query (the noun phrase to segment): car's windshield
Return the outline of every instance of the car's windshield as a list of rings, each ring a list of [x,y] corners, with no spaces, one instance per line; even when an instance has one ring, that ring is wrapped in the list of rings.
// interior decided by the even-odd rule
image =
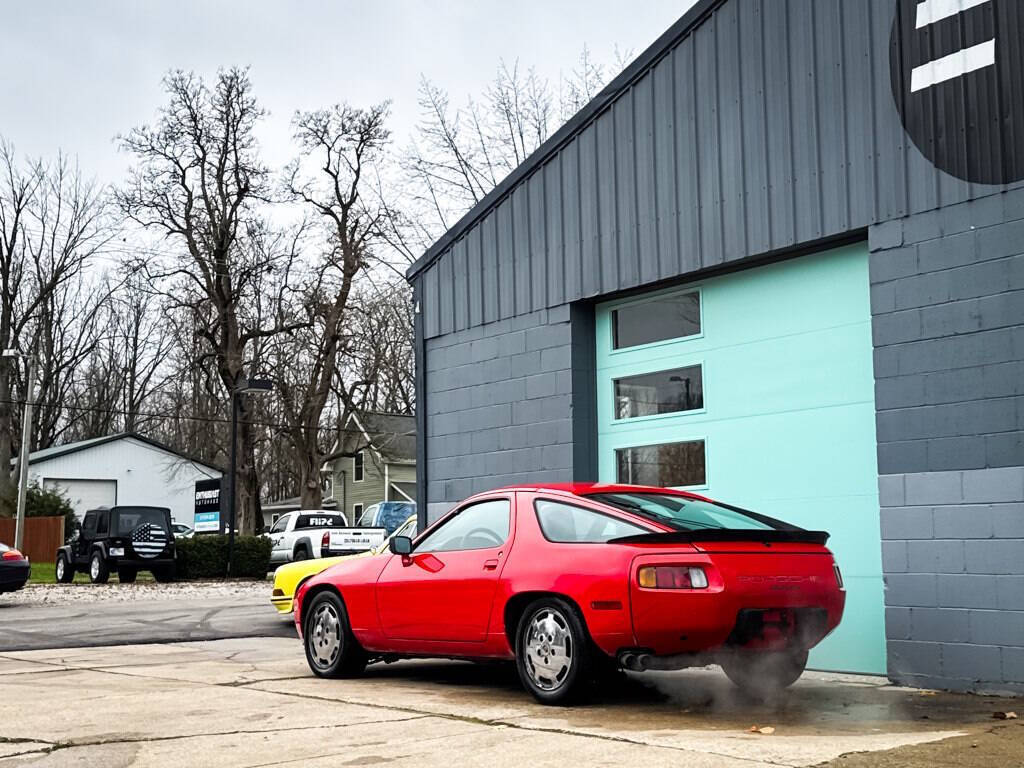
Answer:
[[[155,508],[130,508],[118,510],[116,530],[118,535],[127,536],[140,525],[148,523],[166,531],[166,513],[163,509]]]
[[[779,521],[741,509],[697,499],[667,494],[644,492],[599,493],[589,497],[596,500],[643,517],[663,523],[679,531],[708,530],[770,530],[789,527]]]

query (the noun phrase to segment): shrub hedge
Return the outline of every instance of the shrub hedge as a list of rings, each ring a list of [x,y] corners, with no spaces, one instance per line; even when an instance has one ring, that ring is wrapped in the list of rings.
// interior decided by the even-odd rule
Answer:
[[[186,539],[176,539],[177,565],[177,577],[181,579],[224,578],[227,574],[227,558],[228,536],[219,534],[202,534]],[[270,566],[271,543],[269,538],[254,536],[235,536],[234,553],[230,576],[235,577],[265,578]]]

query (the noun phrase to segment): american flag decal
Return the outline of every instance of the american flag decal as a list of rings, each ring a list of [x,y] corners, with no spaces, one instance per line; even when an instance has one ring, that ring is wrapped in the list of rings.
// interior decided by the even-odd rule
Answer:
[[[146,523],[135,528],[131,535],[132,546],[138,555],[149,558],[155,557],[163,551],[167,542],[167,534],[162,528],[150,523]]]

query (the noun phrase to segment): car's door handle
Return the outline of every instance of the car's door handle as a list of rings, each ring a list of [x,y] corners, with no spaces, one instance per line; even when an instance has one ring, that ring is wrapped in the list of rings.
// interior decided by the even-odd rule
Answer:
[[[485,570],[494,570],[498,567],[499,561],[498,559],[491,559],[485,561],[483,566]]]

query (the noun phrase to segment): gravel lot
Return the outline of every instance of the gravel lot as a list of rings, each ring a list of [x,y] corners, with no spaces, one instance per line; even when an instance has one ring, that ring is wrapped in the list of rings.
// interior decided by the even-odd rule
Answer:
[[[46,605],[64,605],[88,603],[112,603],[135,601],[155,602],[160,601],[262,598],[269,601],[271,581],[238,580],[234,581],[203,581],[160,584],[154,583],[141,583],[129,584],[111,583],[99,585],[85,584],[29,585],[17,592],[0,595],[0,604],[13,606]]]

